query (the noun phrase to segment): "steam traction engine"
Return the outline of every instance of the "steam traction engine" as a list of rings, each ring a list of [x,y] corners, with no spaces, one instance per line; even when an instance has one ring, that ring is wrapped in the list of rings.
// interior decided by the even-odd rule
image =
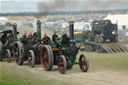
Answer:
[[[51,41],[50,44],[51,45],[43,45],[39,48],[41,49],[40,52],[41,50],[40,54],[40,58],[42,66],[45,71],[51,71],[53,66],[53,65],[57,65],[58,67],[59,72],[63,74],[65,73],[67,69],[71,69],[72,68],[74,64],[79,64],[80,68],[83,72],[87,72],[89,67],[88,58],[86,55],[82,54],[81,54],[79,59],[79,63],[74,61],[76,60],[76,57],[77,55],[79,50],[76,46],[76,43],[74,39],[74,22],[70,22],[69,24],[70,24],[69,28],[70,32],[70,38],[66,35],[67,34],[63,35],[62,39],[56,39],[56,42]]]
[[[3,61],[1,60],[6,59],[8,63],[10,63],[13,57],[14,60],[14,54],[13,56],[14,52],[14,45],[17,41],[18,39],[17,38],[17,34],[19,34],[19,32],[17,32],[17,26],[14,22],[13,26],[13,30],[7,30],[0,33],[0,61]]]
[[[20,39],[21,43],[22,41],[21,46],[15,45],[16,51],[15,49],[16,53],[15,55],[17,56],[16,61],[17,64],[19,65],[23,65],[24,62],[27,61],[29,66],[32,67],[34,67],[34,65],[40,63],[40,52],[38,47],[39,47],[40,44],[41,46],[41,22],[39,21],[37,21],[37,32],[34,33],[32,37],[33,38],[30,38],[24,37]]]
[[[117,24],[112,24],[110,20],[102,20],[98,21],[93,21],[92,24],[92,31],[88,32],[89,33],[84,36],[87,36],[87,39],[85,39],[85,42],[84,39],[82,40],[84,41],[85,45],[85,50],[90,52],[95,51],[99,53],[104,53],[102,52],[109,53],[115,53],[124,52],[128,52],[128,48],[127,47],[124,43],[118,42],[118,29]]]
[[[117,42],[118,40],[118,35],[117,31],[118,33],[117,24],[112,24],[110,20],[102,20],[100,21],[93,21],[92,24],[92,31],[89,33],[88,38],[89,41],[95,41],[97,43],[102,43],[107,42],[105,41],[109,39],[110,42]]]

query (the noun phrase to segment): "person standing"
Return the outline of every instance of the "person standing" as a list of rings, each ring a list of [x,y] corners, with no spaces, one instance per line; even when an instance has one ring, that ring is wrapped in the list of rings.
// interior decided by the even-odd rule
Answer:
[[[25,30],[23,37],[24,38],[28,37],[27,36],[27,32]]]
[[[56,40],[58,37],[58,36],[55,31],[54,34],[52,36],[52,41],[56,42]]]

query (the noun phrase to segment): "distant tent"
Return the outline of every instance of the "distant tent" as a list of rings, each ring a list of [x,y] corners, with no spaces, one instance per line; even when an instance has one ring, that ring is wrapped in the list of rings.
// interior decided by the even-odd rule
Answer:
[[[8,22],[8,19],[4,17],[0,17],[0,22],[3,26],[4,25]]]
[[[84,26],[85,26],[86,22],[75,22],[74,25],[74,29],[77,30],[83,30]],[[67,23],[62,23],[62,28],[68,28],[69,24],[70,23],[65,22]]]

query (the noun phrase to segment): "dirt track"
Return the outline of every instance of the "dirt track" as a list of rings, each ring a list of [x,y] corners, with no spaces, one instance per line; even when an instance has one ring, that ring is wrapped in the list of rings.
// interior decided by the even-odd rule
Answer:
[[[40,65],[36,66],[35,68],[31,68],[26,65],[22,66],[19,66],[14,63],[14,62],[9,64],[5,62],[1,62],[3,63],[0,63],[0,67],[1,71],[3,69],[11,69],[7,71],[8,75],[9,73],[13,74],[16,73],[16,75],[21,76],[30,76],[30,74],[32,78],[34,77],[35,79],[44,80],[45,77],[45,80],[55,80],[55,81],[68,83],[73,85],[127,85],[128,83],[128,74],[127,74],[124,72],[118,72],[107,70],[103,70],[103,68],[92,68],[90,67],[89,71],[86,73],[81,72],[78,65],[74,66],[72,70],[65,72],[67,73],[63,75],[59,73],[56,67],[54,67],[53,71],[49,72],[46,72],[42,71],[42,69]],[[4,70],[3,71],[4,73]]]

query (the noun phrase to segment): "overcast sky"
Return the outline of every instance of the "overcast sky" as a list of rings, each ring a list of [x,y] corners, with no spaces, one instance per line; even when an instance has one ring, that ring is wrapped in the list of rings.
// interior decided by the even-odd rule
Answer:
[[[116,9],[128,9],[128,0],[0,0],[0,12],[4,13],[7,12],[32,12],[47,11],[62,10],[101,10]]]

